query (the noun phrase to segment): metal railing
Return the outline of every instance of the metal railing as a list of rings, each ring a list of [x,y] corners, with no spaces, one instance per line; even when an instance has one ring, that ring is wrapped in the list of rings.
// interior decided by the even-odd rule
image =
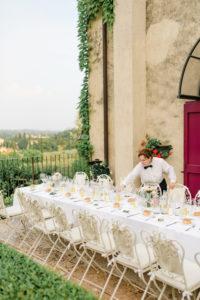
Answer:
[[[63,154],[49,155],[38,157],[20,158],[10,158],[0,159],[0,190],[2,190],[5,198],[10,197],[13,193],[16,187],[22,186],[26,186],[32,184],[37,184],[39,181],[40,173],[45,173],[49,175],[55,172],[60,172],[64,176],[72,178],[77,171],[82,171],[89,172],[89,168],[87,163],[84,159],[80,159],[77,153],[72,152]]]

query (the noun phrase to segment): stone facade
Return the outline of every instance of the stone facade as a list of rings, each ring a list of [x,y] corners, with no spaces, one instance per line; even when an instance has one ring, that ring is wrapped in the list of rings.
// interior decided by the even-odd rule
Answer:
[[[115,176],[115,181],[119,182],[120,178],[126,175],[137,162],[137,151],[146,133],[163,141],[172,144],[174,148],[173,154],[168,160],[175,168],[179,182],[182,182],[183,158],[183,113],[184,101],[177,98],[179,81],[184,63],[190,50],[200,35],[200,21],[199,17],[200,7],[200,0],[116,0],[115,11],[115,21],[113,32],[109,32],[108,55],[109,112],[109,150],[110,166]],[[103,119],[102,86],[102,55],[99,59],[91,63],[90,87],[91,101],[91,139],[95,149],[94,157],[103,158]],[[101,32],[100,19],[92,23],[91,29]],[[91,52],[91,62],[96,53],[94,48]]]
[[[168,161],[174,165],[178,178],[179,183],[183,181],[182,172],[184,167],[183,154],[183,128],[184,124],[183,117],[183,111],[184,101],[177,98],[179,82],[183,66],[188,54],[200,35],[200,21],[199,17],[200,9],[200,1],[196,0],[148,0],[146,4],[146,15],[147,25],[146,29],[147,33],[146,45],[147,61],[146,65],[147,71],[147,86],[146,90],[147,100],[147,126],[149,134],[170,142],[174,148],[173,155]]]

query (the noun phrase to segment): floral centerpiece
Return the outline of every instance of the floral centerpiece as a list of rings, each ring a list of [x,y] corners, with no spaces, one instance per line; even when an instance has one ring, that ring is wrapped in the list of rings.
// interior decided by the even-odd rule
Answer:
[[[172,155],[172,151],[173,149],[172,145],[168,144],[168,145],[163,144],[159,139],[146,135],[146,136],[145,140],[142,141],[141,146],[147,149],[153,150],[152,151],[154,157],[162,158],[166,159],[167,158],[171,155]]]
[[[54,173],[52,176],[52,180],[54,184],[54,185],[58,185],[62,179],[62,174],[58,172]]]
[[[158,187],[157,185],[149,184],[144,184],[139,190],[139,195],[143,198],[145,203],[143,204],[147,207],[154,207],[159,205],[159,192]]]

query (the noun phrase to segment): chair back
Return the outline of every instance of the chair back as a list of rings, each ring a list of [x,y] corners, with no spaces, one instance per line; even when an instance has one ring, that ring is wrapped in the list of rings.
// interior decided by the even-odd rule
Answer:
[[[109,189],[110,188],[113,186],[113,182],[111,178],[111,177],[106,174],[102,174],[97,177],[97,182],[101,187]]]
[[[194,257],[195,257],[195,260],[198,266],[200,267],[200,252],[196,253]]]
[[[77,218],[79,225],[81,229],[81,236],[83,240],[84,241],[89,242],[93,242],[98,243],[101,241],[100,232],[100,226],[99,221],[97,217],[93,215],[91,215],[86,211],[79,211],[77,215]]]
[[[176,241],[168,239],[160,233],[153,233],[150,237],[150,242],[159,268],[159,272],[172,279],[178,280],[184,284],[186,285],[186,281],[183,267],[184,255],[185,255],[183,247]]]
[[[86,182],[87,181],[89,180],[87,174],[84,172],[76,172],[73,179],[75,184],[80,185],[84,185]]]
[[[31,222],[35,224],[36,223],[45,223],[45,222],[42,211],[41,207],[37,200],[32,200],[34,199],[30,200],[30,206],[29,215],[31,219]]]
[[[188,204],[192,204],[192,201],[191,194],[188,188],[185,186],[181,184],[176,184],[174,188],[175,189],[170,189],[168,193],[168,201],[171,203],[179,203],[181,205]]]
[[[137,255],[135,247],[136,243],[136,234],[126,226],[122,225],[117,221],[112,224],[112,233],[115,245],[115,250],[123,256],[133,258],[137,258]]]
[[[2,191],[0,191],[0,217],[1,215],[7,218],[8,217],[6,209],[4,202],[4,199]]]
[[[60,232],[64,232],[65,231],[70,230],[71,227],[69,223],[66,215],[61,207],[56,207],[55,205],[51,205],[49,208],[50,211],[54,221],[56,231]]]
[[[82,241],[83,242],[88,243],[88,247],[95,246],[95,249],[99,248],[100,249],[107,252],[113,251],[113,241],[110,232],[109,222],[107,220],[103,219],[99,219],[98,216],[89,214],[87,211],[79,211],[78,213],[74,210],[75,217],[74,217],[78,224]]]
[[[21,209],[24,213],[27,212],[30,207],[30,202],[29,200],[23,192],[18,188],[15,191],[15,195],[17,198],[19,202],[19,204],[21,208]]]
[[[196,194],[194,198],[194,202],[193,200],[194,205],[199,206],[200,206],[200,189]]]

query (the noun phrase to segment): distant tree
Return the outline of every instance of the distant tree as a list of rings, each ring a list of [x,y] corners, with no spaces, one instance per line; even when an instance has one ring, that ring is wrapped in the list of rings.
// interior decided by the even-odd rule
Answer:
[[[18,140],[17,144],[19,149],[22,150],[23,150],[27,149],[28,143],[28,138],[27,140],[26,136],[22,135],[24,136],[21,136]]]

